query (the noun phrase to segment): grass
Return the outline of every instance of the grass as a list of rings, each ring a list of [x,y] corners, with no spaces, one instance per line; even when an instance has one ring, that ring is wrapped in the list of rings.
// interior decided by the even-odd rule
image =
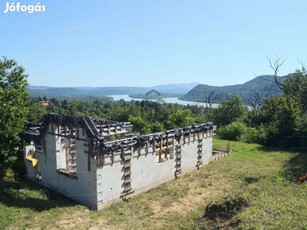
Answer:
[[[307,229],[307,183],[298,183],[297,180],[302,174],[307,173],[307,154],[297,152],[279,151],[269,151],[258,145],[235,142],[230,142],[232,154],[217,161],[212,162],[199,170],[182,176],[178,179],[173,180],[147,192],[132,198],[125,202],[120,202],[100,211],[94,211],[42,188],[37,187],[26,181],[0,181],[0,229],[118,229],[256,229]],[[220,149],[227,148],[227,141],[214,140],[214,147]]]

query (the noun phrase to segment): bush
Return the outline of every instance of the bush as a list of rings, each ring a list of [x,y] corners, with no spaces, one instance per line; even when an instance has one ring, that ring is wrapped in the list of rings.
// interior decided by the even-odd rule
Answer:
[[[251,143],[265,144],[266,142],[267,137],[267,133],[266,129],[262,126],[261,125],[258,129],[254,128],[247,128],[246,132],[245,133],[243,138],[244,142]]]
[[[242,136],[246,133],[247,128],[245,124],[241,122],[232,122],[232,123],[226,126],[220,128],[217,132],[218,135],[221,139],[230,140],[236,141],[241,140]]]

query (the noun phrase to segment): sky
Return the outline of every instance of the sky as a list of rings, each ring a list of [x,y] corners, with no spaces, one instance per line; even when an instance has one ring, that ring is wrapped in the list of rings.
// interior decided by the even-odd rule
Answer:
[[[46,86],[151,86],[164,84],[197,82],[204,84],[219,86],[243,83],[259,75],[272,74],[267,58],[274,60],[278,57],[286,60],[278,73],[283,76],[300,68],[300,62],[307,62],[307,1],[291,0],[221,0],[217,1],[201,0],[45,0],[38,1],[28,0],[18,0],[23,9],[29,9],[35,4],[40,11],[44,5],[46,10],[29,13],[16,10],[17,1],[8,1],[0,0],[0,55],[15,60],[27,70],[29,85]],[[9,12],[5,13],[7,5],[15,4]]]

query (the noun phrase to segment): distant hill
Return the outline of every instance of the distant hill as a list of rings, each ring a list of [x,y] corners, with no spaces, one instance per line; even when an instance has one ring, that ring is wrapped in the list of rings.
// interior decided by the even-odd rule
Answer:
[[[179,96],[187,93],[194,87],[200,83],[183,83],[181,84],[175,84],[161,85],[150,87],[59,87],[37,86],[31,86],[31,85],[27,87],[27,91],[29,92],[31,97],[41,97],[45,96],[49,98],[53,97],[58,98],[64,98],[87,97],[89,96],[98,98],[105,97],[109,95],[115,95],[136,94],[140,95],[145,94],[150,90],[154,89],[164,94],[175,94]]]
[[[236,95],[240,95],[243,101],[243,102],[247,104],[249,99],[250,95],[256,91],[261,92],[259,93],[266,94],[269,90],[272,95],[278,95],[282,94],[281,90],[277,86],[275,83],[273,83],[274,76],[270,75],[262,75],[242,84],[239,84],[227,86],[221,86],[221,87],[202,84],[197,85],[186,94],[180,97],[181,100],[195,101],[200,102],[205,102],[207,97],[213,92],[215,98],[214,103],[218,103],[227,98]],[[288,75],[283,77],[279,77],[280,81],[283,81],[291,75]]]
[[[218,103],[225,99],[235,95],[241,95],[243,102],[247,104],[250,96],[253,92],[257,91],[263,94],[267,93],[267,91],[274,95],[278,95],[282,94],[281,90],[273,82],[274,77],[271,75],[262,75],[242,84],[231,85],[227,86],[212,86],[203,84],[195,83],[170,84],[166,85],[160,85],[149,87],[59,87],[37,86],[28,86],[27,89],[31,97],[45,96],[48,98],[68,99],[73,100],[77,99],[80,100],[87,100],[90,98],[91,100],[100,99],[108,100],[112,99],[106,96],[115,95],[125,95],[127,94],[135,98],[143,98],[147,99],[152,97],[145,96],[147,92],[154,89],[161,93],[161,98],[166,97],[178,97],[182,100],[201,102],[205,102],[210,93],[214,92],[214,103]],[[286,76],[280,77],[280,81],[283,81],[292,75],[290,74]]]
[[[196,86],[200,84],[198,83],[178,83],[180,84],[175,84],[159,85],[151,87],[150,86],[150,90],[153,89],[154,89],[158,91],[163,94],[185,94],[195,87]]]

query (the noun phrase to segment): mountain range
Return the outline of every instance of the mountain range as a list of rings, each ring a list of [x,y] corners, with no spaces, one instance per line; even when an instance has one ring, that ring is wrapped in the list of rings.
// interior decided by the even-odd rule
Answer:
[[[151,87],[59,87],[37,86],[28,86],[27,89],[31,97],[41,97],[46,96],[47,98],[74,99],[79,99],[86,98],[91,100],[96,99],[107,98],[107,96],[118,95],[136,95],[140,98],[146,98],[146,93],[151,90],[154,89],[161,93],[163,97],[172,96],[176,95],[182,100],[202,102],[206,102],[211,94],[213,103],[218,103],[225,99],[235,95],[240,95],[244,103],[248,103],[251,94],[257,92],[264,95],[266,94],[279,95],[283,93],[281,91],[274,82],[274,76],[270,75],[262,75],[242,84],[231,85],[227,86],[212,86],[204,84],[195,83],[183,83],[177,84],[159,85]],[[278,78],[282,82],[290,76],[290,73],[289,75]]]
[[[244,103],[247,104],[251,96],[256,93],[263,97],[267,95],[279,95],[283,93],[278,87],[274,81],[274,76],[270,75],[262,75],[253,79],[242,84],[231,85],[227,86],[213,86],[202,84],[197,85],[186,94],[178,98],[180,99],[189,101],[206,102],[211,94],[211,99],[214,103],[218,103],[227,98],[237,95],[241,96]],[[279,81],[282,82],[287,79],[290,75],[279,77]]]
[[[151,87],[59,87],[37,86],[31,86],[31,85],[27,87],[27,91],[29,92],[31,97],[41,97],[45,96],[48,98],[56,97],[54,98],[73,98],[77,96],[78,98],[83,97],[98,97],[96,98],[104,97],[110,95],[116,95],[137,94],[144,95],[150,90],[154,89],[165,95],[182,95],[188,92],[197,85],[200,83],[181,83],[179,84],[158,85]]]

